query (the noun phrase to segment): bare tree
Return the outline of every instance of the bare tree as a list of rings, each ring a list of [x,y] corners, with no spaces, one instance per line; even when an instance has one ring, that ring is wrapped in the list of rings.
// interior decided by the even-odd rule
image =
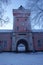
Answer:
[[[9,22],[9,18],[8,15],[6,19],[7,20],[3,19],[5,12],[5,7],[4,9],[5,5],[7,7],[10,3],[11,0],[0,0],[0,23],[2,27],[3,25],[3,23]],[[3,8],[3,6],[4,6],[4,7]]]
[[[32,15],[31,16],[31,20],[32,22],[30,23],[33,23],[33,28],[36,26],[40,27],[38,28],[43,28],[43,0],[29,0],[27,6],[28,4],[28,8],[31,10]],[[29,5],[30,2],[30,7]]]

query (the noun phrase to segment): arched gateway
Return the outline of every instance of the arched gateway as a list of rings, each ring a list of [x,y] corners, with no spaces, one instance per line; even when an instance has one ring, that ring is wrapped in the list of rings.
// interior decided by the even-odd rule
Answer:
[[[18,41],[16,47],[16,51],[18,51],[27,52],[28,50],[28,43],[25,39],[21,39],[19,40]]]

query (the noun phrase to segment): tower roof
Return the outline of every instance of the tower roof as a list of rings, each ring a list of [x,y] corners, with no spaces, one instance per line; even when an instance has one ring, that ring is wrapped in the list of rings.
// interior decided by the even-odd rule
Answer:
[[[22,5],[17,9],[21,10],[25,10],[25,9]]]

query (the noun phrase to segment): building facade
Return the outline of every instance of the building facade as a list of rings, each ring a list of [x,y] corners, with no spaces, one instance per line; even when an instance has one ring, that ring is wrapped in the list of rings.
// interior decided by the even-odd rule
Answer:
[[[20,44],[24,45],[25,49],[25,51],[39,51],[43,50],[43,30],[42,32],[40,31],[32,31],[31,26],[30,16],[31,14],[30,10],[24,8],[24,7],[21,6],[17,9],[13,9],[13,30],[11,31],[4,31],[2,32],[1,30],[0,35],[0,51],[19,51],[18,48]]]

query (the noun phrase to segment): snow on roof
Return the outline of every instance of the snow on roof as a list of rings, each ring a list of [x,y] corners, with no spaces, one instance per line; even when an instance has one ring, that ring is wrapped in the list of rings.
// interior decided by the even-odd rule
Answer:
[[[6,32],[5,33],[14,31],[12,30],[0,30],[0,33]]]
[[[43,32],[43,29],[32,29],[32,32]]]
[[[0,30],[0,33],[8,33],[9,32],[10,33],[14,31],[12,30]],[[32,32],[43,32],[43,29],[32,29]]]

